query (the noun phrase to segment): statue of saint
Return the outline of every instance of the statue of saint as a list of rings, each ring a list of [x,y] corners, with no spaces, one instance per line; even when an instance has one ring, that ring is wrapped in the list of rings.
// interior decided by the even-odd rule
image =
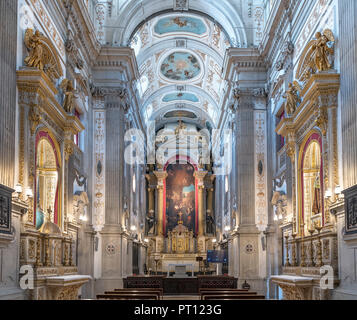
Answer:
[[[312,212],[315,216],[316,215],[322,212],[321,197],[320,177],[319,175],[318,175],[316,178],[314,185],[314,190],[313,201]]]
[[[215,222],[214,219],[211,214],[207,214],[206,219],[206,228],[207,234],[213,235],[214,233],[214,226]]]
[[[285,110],[287,114],[287,115],[291,115],[295,113],[296,110],[298,105],[301,101],[300,97],[299,96],[300,87],[298,83],[296,81],[293,83],[289,83],[289,88],[284,97],[285,99],[286,97],[286,105]]]
[[[146,217],[148,228],[147,234],[150,235],[154,234],[155,219],[153,215],[154,214],[150,214]]]
[[[72,113],[72,111],[74,107],[74,89],[72,81],[67,79],[64,79],[61,84],[60,86],[64,93],[65,97],[63,106],[64,110],[68,113]]]
[[[41,42],[41,35],[39,31],[37,30],[34,34],[33,29],[27,29],[24,41],[27,47],[30,51],[29,56],[25,58],[25,62],[28,67],[32,67],[37,68],[42,71],[43,71],[45,66],[44,61],[44,53],[43,46]]]

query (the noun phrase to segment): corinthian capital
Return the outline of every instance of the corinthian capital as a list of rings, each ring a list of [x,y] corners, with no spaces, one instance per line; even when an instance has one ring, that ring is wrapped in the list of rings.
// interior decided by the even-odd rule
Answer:
[[[93,97],[100,97],[102,98],[108,96],[115,96],[121,98],[119,99],[123,99],[127,94],[127,90],[123,87],[114,87],[102,86],[98,86],[92,85],[91,88],[91,92]]]

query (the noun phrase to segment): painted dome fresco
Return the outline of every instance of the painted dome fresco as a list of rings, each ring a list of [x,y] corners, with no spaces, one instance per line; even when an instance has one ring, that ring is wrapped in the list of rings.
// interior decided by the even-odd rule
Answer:
[[[199,102],[199,100],[197,96],[193,94],[189,93],[185,93],[179,92],[181,93],[173,93],[163,96],[165,97],[161,100],[164,102],[170,102],[178,100],[179,101],[190,101],[195,103]]]
[[[162,35],[168,33],[184,32],[189,33],[193,33],[198,35],[202,35],[207,32],[207,28],[203,21],[200,19],[192,17],[181,17],[178,16],[174,17],[167,17],[159,20],[154,28],[155,33]]]
[[[170,54],[167,58],[166,57],[161,65],[161,72],[163,76],[171,80],[178,81],[186,81],[191,80],[197,77],[201,72],[201,68],[200,64],[198,60],[195,56],[190,53],[186,52],[175,52]]]

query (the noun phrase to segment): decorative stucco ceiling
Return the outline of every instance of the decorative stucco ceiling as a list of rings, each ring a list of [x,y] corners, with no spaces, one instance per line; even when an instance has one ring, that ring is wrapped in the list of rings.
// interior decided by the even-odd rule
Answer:
[[[222,114],[222,103],[225,95],[224,90],[225,84],[222,78],[224,56],[228,47],[247,47],[259,45],[262,38],[263,15],[261,14],[264,0],[247,1],[243,0],[103,0],[96,3],[96,27],[99,41],[104,45],[113,46],[131,46],[135,51],[139,68],[140,76],[138,87],[142,116],[145,121],[154,120],[162,123],[169,120],[163,116],[169,111],[184,110],[196,114],[196,123],[204,126],[217,127]]]
[[[220,112],[219,106],[221,101],[223,84],[222,73],[222,67],[225,51],[231,45],[220,26],[206,18],[198,15],[181,12],[160,15],[142,24],[132,38],[130,45],[135,50],[140,71],[140,79],[139,90],[141,97],[142,112],[145,120],[155,120],[168,121],[164,116],[168,105],[175,109],[179,108],[184,109],[194,114],[201,123],[210,122],[212,126],[216,126]],[[191,108],[194,107],[202,112],[198,113]]]

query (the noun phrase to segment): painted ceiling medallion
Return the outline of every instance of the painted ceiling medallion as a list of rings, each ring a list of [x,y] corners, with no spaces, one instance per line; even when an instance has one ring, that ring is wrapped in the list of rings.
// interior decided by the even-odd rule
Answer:
[[[196,103],[200,102],[199,101],[198,97],[195,95],[191,93],[173,93],[165,95],[162,101],[168,103],[166,102],[179,101],[190,101]]]
[[[167,78],[171,80],[180,81],[185,81],[193,79],[197,77],[201,73],[201,68],[199,62],[197,58],[191,54],[187,52],[174,52],[167,57],[163,62],[161,66],[161,73]]]
[[[184,32],[189,33],[193,33],[199,35],[204,35],[207,31],[206,26],[202,20],[196,18],[190,17],[165,17],[167,18],[160,19],[156,25],[154,29],[156,34],[162,35],[167,33]]]
[[[192,112],[191,112],[184,110],[174,110],[176,111],[172,111],[165,114],[164,118],[184,118],[197,119],[197,116]]]

